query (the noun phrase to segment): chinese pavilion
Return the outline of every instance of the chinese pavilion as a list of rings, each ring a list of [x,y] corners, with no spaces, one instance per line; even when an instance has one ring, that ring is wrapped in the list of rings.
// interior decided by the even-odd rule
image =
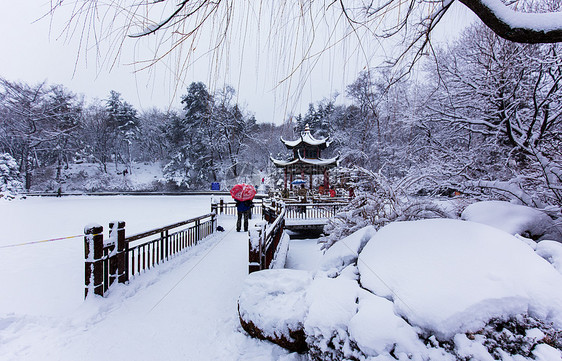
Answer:
[[[330,144],[329,138],[320,139],[316,139],[312,136],[308,123],[298,139],[291,141],[284,140],[281,136],[281,140],[285,146],[293,152],[291,160],[287,161],[270,158],[277,168],[284,168],[284,176],[285,190],[287,187],[287,182],[290,181],[290,188],[292,189],[293,182],[299,175],[304,183],[308,174],[310,185],[309,189],[313,188],[313,175],[323,175],[324,179],[324,188],[329,190],[329,169],[337,167],[339,156],[328,159],[321,158],[321,151],[327,148]]]

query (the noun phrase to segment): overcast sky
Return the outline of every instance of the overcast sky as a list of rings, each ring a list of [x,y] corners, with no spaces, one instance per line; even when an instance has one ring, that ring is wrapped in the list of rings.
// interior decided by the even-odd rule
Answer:
[[[116,62],[112,62],[113,58],[102,58],[106,55],[102,48],[101,61],[96,61],[94,47],[89,47],[89,57],[78,51],[80,37],[74,36],[70,41],[60,36],[65,16],[64,11],[53,18],[38,19],[48,11],[50,2],[45,0],[28,0],[24,1],[0,0],[0,76],[12,81],[22,81],[33,84],[46,80],[50,84],[62,84],[73,92],[86,95],[87,100],[106,98],[111,90],[119,91],[125,100],[134,105],[138,109],[180,107],[180,98],[191,81],[202,81],[213,87],[220,87],[225,83],[232,85],[238,92],[238,102],[245,106],[247,111],[254,113],[258,121],[280,123],[291,113],[295,114],[307,112],[308,103],[332,96],[335,92],[344,93],[346,85],[353,82],[358,72],[368,66],[376,66],[378,60],[373,56],[368,60],[357,54],[353,41],[345,47],[330,49],[314,63],[313,71],[307,64],[279,86],[279,80],[285,78],[290,68],[279,59],[283,53],[283,39],[265,46],[263,38],[256,40],[252,34],[244,36],[234,34],[227,55],[216,65],[208,57],[202,56],[184,71],[178,81],[176,70],[172,70],[178,59],[171,59],[147,70],[135,72],[139,65],[131,65],[136,60],[145,58],[154,45],[149,42],[142,43],[128,42]],[[459,6],[453,9],[438,30],[440,39],[447,39],[474,18]],[[374,41],[362,41],[364,47],[370,47],[369,52],[383,55],[389,52]],[[202,51],[195,49],[194,56],[201,56]]]

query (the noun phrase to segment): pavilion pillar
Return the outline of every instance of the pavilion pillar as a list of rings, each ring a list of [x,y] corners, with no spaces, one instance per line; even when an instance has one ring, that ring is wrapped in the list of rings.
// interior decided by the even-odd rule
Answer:
[[[329,173],[328,168],[324,168],[324,189],[329,190]]]
[[[313,170],[311,170],[310,177],[310,184],[309,188],[311,192],[313,189],[313,172],[314,174]]]
[[[293,190],[293,172],[291,169],[290,176],[290,189]]]
[[[287,189],[287,167],[284,167],[284,189]]]

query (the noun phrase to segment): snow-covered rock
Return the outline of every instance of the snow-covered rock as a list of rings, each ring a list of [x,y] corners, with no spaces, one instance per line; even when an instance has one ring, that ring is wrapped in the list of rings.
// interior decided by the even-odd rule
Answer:
[[[309,311],[304,323],[307,342],[310,348],[309,355],[315,360],[326,360],[339,359],[350,356],[353,352],[347,330],[348,324],[357,311],[357,301],[358,295],[361,290],[357,282],[344,277],[330,278],[319,276],[312,283],[307,291],[306,300],[309,307]]]
[[[375,228],[372,226],[367,226],[338,241],[326,251],[322,258],[321,270],[328,271],[334,269],[339,272],[345,267],[356,262],[359,253],[376,232]]]
[[[394,313],[392,301],[375,295],[368,292],[362,292],[359,301],[359,310],[355,316],[349,321],[349,331],[351,338],[355,341],[362,352],[367,355],[383,355],[393,352],[397,355],[419,354],[426,350],[425,345],[421,342],[415,329],[411,326],[402,318],[398,316]]]
[[[505,231],[513,235],[518,234],[537,240],[554,240],[562,243],[562,232],[548,215],[537,209],[525,206],[502,201],[484,201],[469,205],[461,214],[461,219],[485,224]]]
[[[252,273],[246,278],[238,303],[239,316],[242,326],[249,334],[257,338],[269,340],[292,351],[302,352],[307,348],[305,340],[303,323],[308,310],[306,299],[306,292],[313,279],[308,271],[281,269],[257,271]]]
[[[455,334],[479,330],[492,318],[526,314],[541,320],[554,323],[557,328],[562,327],[562,277],[550,264],[533,252],[531,248],[516,238],[498,229],[478,223],[456,220],[434,219],[409,222],[396,222],[380,229],[367,244],[359,256],[358,264],[361,285],[375,294],[393,300],[396,313],[407,319],[409,323],[436,334],[440,339],[451,339]]]
[[[562,244],[558,242],[552,241],[541,241],[536,244],[535,250],[537,254],[545,259],[550,263],[562,274]]]

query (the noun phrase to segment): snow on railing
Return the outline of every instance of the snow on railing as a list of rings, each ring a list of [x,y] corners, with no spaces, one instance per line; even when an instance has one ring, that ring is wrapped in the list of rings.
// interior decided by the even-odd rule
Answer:
[[[216,230],[216,213],[212,212],[208,214],[128,237],[125,237],[125,222],[119,221],[111,222],[109,226],[110,231],[109,237],[104,240],[102,226],[97,224],[90,224],[84,228],[85,261],[85,296],[91,293],[103,296],[114,282],[127,283],[133,276],[164,262],[186,249],[193,246]]]
[[[279,244],[283,233],[285,222],[285,209],[284,204],[276,204],[274,202],[270,205],[263,204],[262,209],[262,213],[265,221],[257,224],[254,228],[250,230],[249,249],[249,273],[270,268],[271,263],[276,257]],[[279,208],[279,213],[276,212]]]

